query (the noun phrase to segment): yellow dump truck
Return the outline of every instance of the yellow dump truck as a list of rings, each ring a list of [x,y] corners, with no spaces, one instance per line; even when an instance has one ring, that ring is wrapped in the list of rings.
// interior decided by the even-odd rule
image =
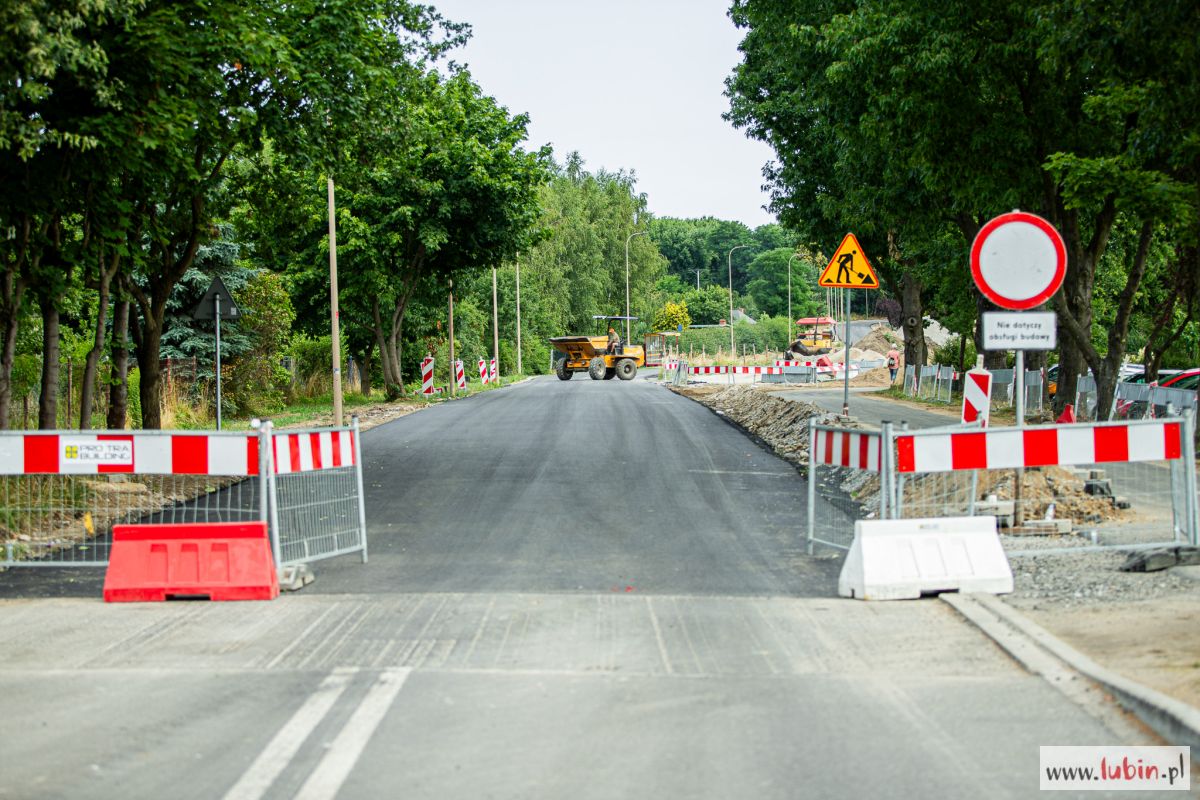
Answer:
[[[586,372],[594,380],[606,380],[615,377],[629,381],[636,376],[639,367],[658,365],[647,361],[647,350],[644,345],[621,342],[610,348],[606,331],[611,323],[632,321],[638,318],[618,316],[594,316],[602,333],[594,336],[577,335],[550,338],[549,342],[555,351],[554,372],[560,380],[568,380],[577,372]]]

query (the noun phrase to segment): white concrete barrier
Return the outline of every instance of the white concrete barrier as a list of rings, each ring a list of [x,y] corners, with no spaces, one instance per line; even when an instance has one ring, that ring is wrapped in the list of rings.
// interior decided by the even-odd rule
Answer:
[[[997,534],[995,516],[976,517],[856,521],[855,536],[839,578],[838,593],[844,597],[871,600],[912,599],[945,591],[1008,593],[1013,591],[1013,575]]]

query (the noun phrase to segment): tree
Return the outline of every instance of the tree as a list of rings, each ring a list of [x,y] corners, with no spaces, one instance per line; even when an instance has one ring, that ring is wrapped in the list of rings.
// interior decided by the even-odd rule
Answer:
[[[818,308],[812,293],[820,271],[809,253],[797,253],[788,246],[767,251],[756,256],[747,269],[749,279],[747,290],[754,298],[759,309],[773,316],[787,316],[788,307],[789,268],[791,272],[792,308],[793,316],[803,316],[816,313]]]
[[[672,331],[685,329],[692,325],[686,302],[676,302],[668,301],[656,312],[653,323],[654,331]]]
[[[865,245],[875,253],[887,246],[881,278],[900,292],[907,329],[933,286],[962,282],[966,249],[986,219],[1017,206],[1050,218],[1066,238],[1070,264],[1063,290],[1053,301],[1060,320],[1065,397],[1085,361],[1095,372],[1106,409],[1156,225],[1177,223],[1191,206],[1183,178],[1194,173],[1196,157],[1181,131],[1195,130],[1196,16],[1186,3],[1170,3],[1161,15],[1130,2],[1006,2],[998,4],[948,3],[933,9],[914,0],[826,3],[747,0],[733,4],[734,20],[749,30],[742,46],[746,57],[729,82],[733,120],[774,145],[781,164],[767,168],[781,217],[815,240],[844,225],[876,241]],[[1106,247],[1122,212],[1139,232],[1104,348],[1092,346],[1094,287]],[[944,280],[945,263],[954,264],[952,281]],[[1165,86],[1187,85],[1175,98]],[[989,308],[976,294],[976,313]],[[951,290],[943,298],[966,296]],[[1146,49],[1145,41],[1166,43]]]

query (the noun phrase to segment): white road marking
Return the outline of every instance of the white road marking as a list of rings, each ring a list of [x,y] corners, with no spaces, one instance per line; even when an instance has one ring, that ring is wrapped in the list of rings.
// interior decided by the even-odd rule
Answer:
[[[646,600],[647,607],[654,631],[661,659],[667,673],[672,675],[674,671],[662,633],[657,615],[654,609],[651,598],[647,597]]]
[[[384,671],[373,685],[298,793],[293,800],[332,800],[340,789],[411,672],[411,668],[392,668]]]
[[[303,743],[326,715],[344,691],[357,668],[338,668],[328,675],[291,718],[279,731],[241,778],[224,796],[224,800],[259,800],[295,755]]]

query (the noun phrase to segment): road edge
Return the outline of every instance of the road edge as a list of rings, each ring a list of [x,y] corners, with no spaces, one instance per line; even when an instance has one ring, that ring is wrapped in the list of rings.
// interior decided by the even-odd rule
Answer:
[[[1031,672],[1042,676],[1054,683],[1062,682],[1062,668],[1055,669],[1051,659],[1103,687],[1124,707],[1170,744],[1191,745],[1194,753],[1200,750],[1200,710],[1165,694],[1105,668],[1051,633],[995,596],[980,593],[960,594],[946,593],[939,597]]]

